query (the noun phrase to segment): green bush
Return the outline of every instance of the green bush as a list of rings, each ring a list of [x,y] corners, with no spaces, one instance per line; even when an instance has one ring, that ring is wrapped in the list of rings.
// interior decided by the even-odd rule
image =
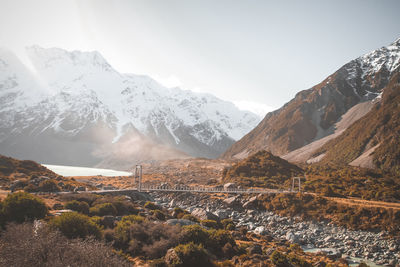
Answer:
[[[178,226],[174,226],[166,224],[156,223],[145,220],[138,223],[127,220],[121,220],[114,229],[113,236],[107,236],[108,239],[113,238],[115,247],[123,250],[133,256],[143,256],[149,259],[156,259],[163,256],[169,248],[176,246],[179,242],[181,228]]]
[[[58,186],[54,180],[44,180],[39,184],[38,191],[45,192],[59,192],[60,190],[59,186]]]
[[[138,214],[138,211],[133,204],[126,201],[118,201],[120,200],[111,202],[115,207],[117,211],[117,215],[121,216],[126,215],[134,214]]]
[[[165,219],[165,214],[160,210],[153,210],[152,212],[152,216],[158,220],[164,221]]]
[[[178,246],[174,248],[174,252],[176,253],[176,257],[167,257],[166,261],[169,266],[178,267],[190,266],[193,267],[200,267],[213,266],[210,260],[210,257],[207,252],[202,245],[198,245],[191,242],[192,243],[178,245]]]
[[[101,216],[112,215],[114,216],[117,215],[117,210],[113,204],[111,203],[105,203],[101,204],[98,204],[90,209],[89,211],[91,215]]]
[[[81,201],[74,200],[70,201],[65,204],[65,208],[68,209],[85,214],[89,214],[89,206],[86,202],[82,201]]]
[[[129,215],[122,217],[121,222],[128,222],[135,223],[139,223],[143,222],[145,218],[141,216],[137,215]]]
[[[186,211],[179,207],[175,207],[172,214],[175,218],[180,219],[186,214],[188,213]]]
[[[21,223],[25,221],[32,221],[35,219],[40,219],[44,218],[47,214],[48,210],[46,206],[42,200],[28,193],[24,192],[17,192],[19,193],[9,194],[2,203],[2,211],[4,218],[4,222],[14,222]]]
[[[271,254],[270,258],[273,263],[278,267],[285,267],[290,266],[290,265],[287,258],[281,253],[277,251],[275,251]]]
[[[54,218],[50,221],[50,225],[54,228],[58,229],[61,232],[68,238],[84,238],[88,236],[93,236],[99,239],[101,236],[100,228],[92,221],[90,217],[79,213],[73,212],[68,212],[70,213],[65,213],[60,216]]]
[[[190,214],[186,214],[182,216],[181,219],[189,220],[194,222],[199,223],[199,219],[194,216]]]
[[[191,225],[187,226],[184,226],[182,232],[182,238],[181,236],[182,242],[180,243],[187,243],[191,242],[205,246],[209,243],[209,232],[202,227],[198,225]]]
[[[222,228],[221,223],[220,225],[217,221],[213,220],[203,220],[201,221],[201,225],[202,225],[208,228],[218,229]]]
[[[208,247],[210,251],[216,255],[222,255],[224,254],[222,250],[222,248],[227,245],[225,244],[230,244],[231,248],[236,247],[236,244],[233,238],[229,232],[225,230],[210,230],[209,233],[209,245]]]
[[[155,204],[155,203],[148,201],[147,201],[144,206],[144,208],[151,210],[155,210],[160,208]]]
[[[227,230],[235,230],[235,225],[232,220],[233,219],[225,219],[221,221],[221,223],[224,229]]]

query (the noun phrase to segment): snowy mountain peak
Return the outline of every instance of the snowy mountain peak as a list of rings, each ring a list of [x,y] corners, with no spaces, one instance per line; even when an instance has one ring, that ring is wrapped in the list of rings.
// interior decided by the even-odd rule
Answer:
[[[45,137],[50,140],[55,137],[53,148],[64,144],[68,140],[77,140],[74,144],[85,140],[84,148],[91,144],[97,149],[91,149],[89,154],[94,153],[104,159],[111,152],[119,155],[134,151],[139,155],[143,152],[140,148],[146,142],[146,153],[153,151],[152,147],[174,149],[193,156],[216,157],[223,152],[236,140],[240,138],[256,126],[260,120],[258,116],[250,112],[239,110],[234,104],[217,98],[209,94],[202,94],[176,88],[166,88],[148,76],[117,73],[98,52],[67,51],[59,48],[46,49],[38,46],[27,47],[27,52],[34,68],[34,75],[20,62],[9,56],[0,61],[0,89],[9,83],[8,77],[12,78],[13,84],[18,84],[15,94],[8,94],[7,98],[0,98],[1,107],[7,107],[9,112],[4,114],[0,109],[0,128],[4,129],[4,136],[0,138],[0,148],[16,151],[15,147],[7,145],[18,142],[12,138],[22,138],[25,143],[27,138],[32,142],[39,142],[31,139]],[[47,94],[33,94],[40,98],[33,102],[23,101],[23,97],[30,99],[33,95],[29,96],[33,83],[22,82],[34,77],[48,88]],[[76,152],[68,148],[72,158]],[[9,64],[18,66],[9,71]],[[121,142],[127,142],[128,139],[130,144],[121,146]],[[25,155],[15,155],[11,152],[10,156],[25,157]],[[49,155],[52,151],[46,150]],[[51,161],[55,163],[67,163]]]
[[[69,52],[69,51],[58,48],[43,48],[37,45],[36,45],[25,48],[32,61],[38,67],[44,68],[57,67],[55,68],[65,65],[74,66],[78,66],[95,67],[107,69],[112,69],[108,63],[99,52],[95,51],[89,52],[82,52],[77,50]]]
[[[362,56],[358,59],[361,63],[363,70],[366,75],[369,75],[380,70],[383,66],[390,72],[392,72],[400,66],[400,38],[391,44],[375,50]]]

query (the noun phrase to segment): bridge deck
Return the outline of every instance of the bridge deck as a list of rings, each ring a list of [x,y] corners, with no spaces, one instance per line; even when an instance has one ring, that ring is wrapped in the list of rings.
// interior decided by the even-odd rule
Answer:
[[[188,192],[211,193],[220,193],[243,194],[276,194],[285,193],[283,194],[292,193],[297,193],[298,191],[285,190],[271,189],[226,189],[198,187],[178,188],[171,188],[155,186],[150,186],[148,187],[143,187],[139,190],[142,192]],[[121,192],[139,191],[138,188],[131,188],[129,189],[123,189],[107,190],[85,191],[88,193],[94,193]]]

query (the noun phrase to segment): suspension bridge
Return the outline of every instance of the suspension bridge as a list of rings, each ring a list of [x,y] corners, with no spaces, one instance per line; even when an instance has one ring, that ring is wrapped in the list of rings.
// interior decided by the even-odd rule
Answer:
[[[142,165],[136,165],[135,171],[133,175],[134,183],[137,187],[126,189],[98,190],[94,191],[85,191],[92,193],[103,193],[101,194],[110,193],[127,193],[132,191],[145,192],[182,192],[205,193],[217,193],[240,194],[280,194],[297,193],[301,192],[301,177],[296,177],[292,178],[292,187],[286,190],[282,189],[256,188],[229,188],[222,186],[209,187],[203,186],[192,186],[180,185],[170,186],[166,184],[158,185],[147,185],[142,183]]]

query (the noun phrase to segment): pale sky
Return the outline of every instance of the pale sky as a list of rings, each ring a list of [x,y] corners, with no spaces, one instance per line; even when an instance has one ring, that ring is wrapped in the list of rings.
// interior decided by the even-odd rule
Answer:
[[[149,75],[167,86],[179,86],[185,89],[211,93],[221,98],[262,113],[281,106],[292,98],[298,91],[309,88],[321,81],[348,61],[372,50],[389,44],[400,37],[400,1],[370,0],[331,0],[300,1],[232,0],[89,0],[0,0],[0,45],[15,51],[23,58],[23,47],[36,44],[45,47],[57,47],[69,50],[99,51],[112,66],[119,72]]]

